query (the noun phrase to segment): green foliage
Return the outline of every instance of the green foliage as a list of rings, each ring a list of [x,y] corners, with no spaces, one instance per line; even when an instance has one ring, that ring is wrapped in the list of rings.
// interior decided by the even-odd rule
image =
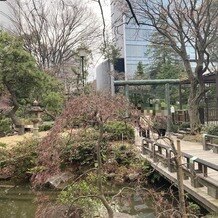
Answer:
[[[13,101],[12,102],[16,107],[16,111],[14,113],[18,110],[20,106],[25,106],[28,104],[32,104],[33,100],[37,99],[42,105],[46,109],[52,112],[54,116],[60,113],[63,104],[64,98],[62,93],[62,87],[58,81],[44,72],[39,71],[36,64],[35,60],[29,53],[25,51],[23,47],[23,43],[21,39],[0,30],[0,89],[3,90],[13,96]],[[25,110],[20,110],[22,117],[25,113]]]
[[[145,72],[145,68],[142,62],[140,61],[137,66],[137,70],[136,70],[135,74],[134,78],[135,76],[135,79],[145,79],[146,77]]]
[[[124,165],[129,166],[133,161],[134,158],[135,160],[135,153],[125,145],[119,145],[121,146],[117,146],[116,149],[114,147],[114,153],[115,157],[114,157],[116,161],[119,165]]]
[[[0,142],[0,148],[6,148],[7,146],[7,144],[5,143]]]
[[[7,118],[0,116],[0,136],[4,136],[8,134],[11,130],[11,120]]]
[[[23,49],[23,45],[21,40],[5,32],[1,31],[0,34],[0,82],[9,93],[15,95],[18,101],[22,99],[28,98],[34,87],[37,83],[38,75],[39,71],[37,70],[34,58],[27,52]]]
[[[150,172],[151,167],[150,163],[146,160],[144,161],[143,162],[141,167],[143,174],[144,175],[145,175],[149,172]]]
[[[53,124],[43,124],[39,126],[39,131],[46,131],[50,130],[53,126]]]
[[[184,122],[180,124],[179,127],[180,130],[187,130],[187,128],[190,128],[190,123],[188,122]]]
[[[150,181],[154,184],[157,182],[159,182],[161,178],[161,176],[158,172],[154,171],[150,176]]]
[[[186,74],[185,73],[184,67],[180,58],[170,46],[170,44],[167,38],[162,36],[157,32],[154,32],[152,36],[152,42],[149,46],[148,50],[147,55],[150,60],[148,65],[146,66],[146,70],[149,74],[151,79],[173,79],[184,78]],[[157,96],[162,99],[165,98],[165,90],[164,86],[158,86],[154,85],[156,86],[152,86],[152,93],[155,93],[155,96]],[[172,86],[170,87],[171,91],[171,101],[174,105],[178,100],[178,96],[179,92],[177,86]],[[185,96],[185,99],[187,99],[187,96]],[[183,98],[184,100],[184,95]]]
[[[212,126],[208,126],[205,130],[207,134],[214,135],[218,136],[218,125],[210,125]]]
[[[112,122],[108,122],[108,123],[104,125],[104,132],[105,132],[109,135],[109,139],[112,140],[123,140],[127,139],[129,140],[134,139],[134,130],[132,126],[124,122],[118,121],[114,121]]]
[[[200,207],[196,204],[192,202],[189,202],[188,205],[187,209],[189,214],[193,214],[197,216],[199,216],[201,214],[200,211]]]
[[[59,115],[63,108],[65,98],[64,95],[64,91],[63,84],[59,81],[53,77],[45,73],[41,72],[39,75],[38,82],[37,86],[34,87],[34,92],[32,96],[32,101],[37,98],[43,108],[50,114],[55,117]]]
[[[5,148],[7,145],[3,143],[0,143],[0,170],[4,170],[7,163],[6,164],[6,160],[7,160],[11,157],[10,152],[6,149]],[[9,169],[8,171],[10,171]]]
[[[117,60],[120,56],[120,50],[121,49],[117,48],[115,44],[110,42],[107,42],[107,45],[104,45],[100,48],[102,53],[103,54],[105,59],[110,61],[111,63],[115,64]]]
[[[94,214],[97,210],[100,203],[98,199],[90,196],[96,195],[98,192],[97,188],[91,184],[89,184],[85,181],[84,180],[77,183],[75,183],[67,187],[65,190],[61,191],[60,196],[59,194],[58,199],[61,203],[65,204],[77,206],[75,207],[82,209],[83,213],[83,217],[90,217],[90,214]]]
[[[88,130],[79,132],[75,135],[69,140],[66,139],[67,143],[65,147],[63,148],[62,153],[62,158],[66,160],[66,163],[71,164],[82,166],[89,166],[93,167],[95,165],[96,161],[96,145],[98,138],[98,132],[93,129],[86,129]],[[104,156],[106,152],[106,143],[102,141],[101,148],[101,154],[104,161]]]
[[[61,94],[57,92],[53,92],[53,91],[45,95],[43,95],[43,104],[46,105],[47,109],[50,111],[54,111],[56,113],[60,112],[60,108],[61,109],[64,102],[64,99],[62,95],[61,97]]]
[[[37,158],[36,148],[38,144],[38,141],[33,139],[28,139],[28,140],[21,142],[18,143],[18,146],[14,147],[11,151],[11,152],[13,156],[12,161],[7,164],[13,164],[14,168],[14,173],[13,175],[15,179],[20,180],[25,180],[30,178],[30,175],[31,169],[35,167],[36,165],[36,156]]]
[[[175,133],[177,133],[179,128],[180,127],[176,124],[173,124],[171,121],[171,131]]]

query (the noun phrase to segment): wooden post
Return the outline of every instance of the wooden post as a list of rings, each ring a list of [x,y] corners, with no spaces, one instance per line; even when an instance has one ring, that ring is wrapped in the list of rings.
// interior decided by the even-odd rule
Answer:
[[[216,108],[218,108],[218,72],[216,72]]]
[[[125,96],[128,100],[129,102],[129,85],[125,85]],[[126,113],[126,117],[129,117],[129,112],[127,107]]]
[[[169,83],[168,83],[166,84],[165,85],[165,95],[167,106],[167,133],[170,134],[171,130],[171,118],[170,114],[171,116],[170,109],[170,94]]]
[[[182,155],[181,151],[180,140],[177,140],[177,158],[176,156],[177,162],[177,167],[178,165],[177,174],[178,185],[179,195],[179,201],[180,207],[179,205],[180,211],[182,218],[187,218],[186,210],[185,199],[184,189],[183,180],[183,175],[182,162],[181,155]]]

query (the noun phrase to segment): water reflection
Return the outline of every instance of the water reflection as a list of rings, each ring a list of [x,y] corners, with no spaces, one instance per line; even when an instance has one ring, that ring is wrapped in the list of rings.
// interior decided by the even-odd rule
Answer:
[[[0,218],[35,218],[35,212],[37,209],[38,204],[36,199],[40,199],[34,194],[29,187],[22,186],[18,187],[9,187],[11,186],[1,187],[0,185]],[[151,218],[155,217],[151,208],[145,204],[136,196],[135,196],[127,201],[122,202],[119,208],[123,208],[121,212],[131,214],[135,218]],[[52,191],[43,191],[43,196],[49,196],[49,199],[53,199],[57,196],[58,192]],[[41,203],[43,202],[38,202]]]
[[[11,187],[7,187],[5,188],[1,188],[0,191],[0,217],[3,218],[34,218],[35,214],[36,206],[34,203],[34,197],[32,192],[26,188],[22,187],[17,187],[13,188]]]

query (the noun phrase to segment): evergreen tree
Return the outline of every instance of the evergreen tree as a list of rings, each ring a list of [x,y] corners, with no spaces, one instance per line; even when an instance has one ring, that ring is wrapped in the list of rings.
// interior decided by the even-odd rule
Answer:
[[[137,69],[135,73],[135,79],[144,79],[145,77],[145,68],[142,62],[140,61],[139,60],[137,67]]]
[[[50,91],[57,92],[60,86],[53,82],[49,75],[45,73],[38,70],[35,60],[29,53],[25,51],[23,47],[23,42],[19,38],[2,31],[0,33],[0,89],[9,96],[12,108],[8,113],[7,116],[10,117],[15,126],[22,126],[22,122],[17,115],[17,113],[21,106],[27,105],[28,103],[32,103],[34,99],[45,100],[45,104],[48,105],[51,100],[51,94],[56,100],[56,104],[59,97]]]

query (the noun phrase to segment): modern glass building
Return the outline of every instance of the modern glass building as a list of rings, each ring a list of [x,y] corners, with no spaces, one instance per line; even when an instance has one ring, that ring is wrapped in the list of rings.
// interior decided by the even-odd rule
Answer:
[[[145,65],[148,64],[147,50],[148,48],[148,39],[152,33],[152,29],[148,27],[144,26],[139,26],[135,24],[133,20],[128,21],[129,18],[122,14],[119,10],[116,4],[116,1],[111,1],[111,12],[112,32],[112,36],[114,41],[116,45],[120,50],[121,56],[124,60],[125,72],[126,79],[131,79],[134,75],[136,71],[138,63],[141,62]]]
[[[11,15],[8,4],[7,5],[7,1],[0,1],[0,29],[3,29],[10,30],[11,26]]]

